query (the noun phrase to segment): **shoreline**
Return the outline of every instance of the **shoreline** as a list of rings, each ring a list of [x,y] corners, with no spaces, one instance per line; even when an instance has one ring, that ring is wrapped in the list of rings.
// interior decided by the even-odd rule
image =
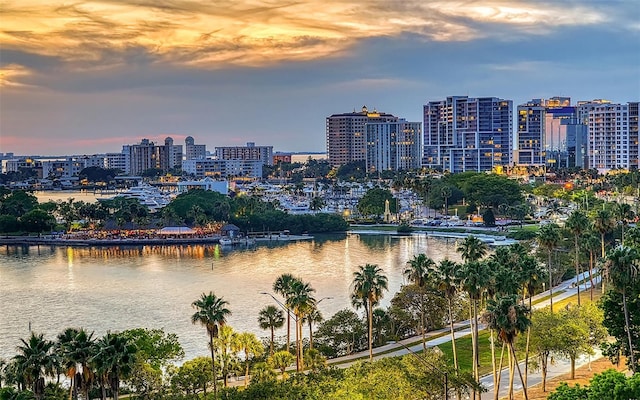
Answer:
[[[232,248],[232,247],[247,246],[258,243],[279,242],[289,242],[306,240],[310,240],[315,237],[307,235],[298,235],[278,236],[274,236],[261,238],[252,238],[253,243],[249,243],[242,241],[228,245],[220,244],[220,236],[203,237],[193,238],[140,238],[118,239],[75,239],[44,237],[32,237],[8,236],[0,237],[0,245],[20,245],[24,246],[35,245],[85,247],[90,246],[117,246],[159,245],[163,246],[180,245],[205,244],[219,244],[222,246]]]

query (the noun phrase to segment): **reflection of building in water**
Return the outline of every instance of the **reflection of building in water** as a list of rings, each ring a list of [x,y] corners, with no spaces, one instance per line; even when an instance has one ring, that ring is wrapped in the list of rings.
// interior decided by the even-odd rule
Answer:
[[[76,260],[84,258],[93,259],[123,259],[133,257],[146,257],[152,255],[159,255],[166,257],[178,259],[186,257],[199,259],[210,258],[218,258],[220,255],[219,244],[212,244],[210,245],[180,245],[158,246],[124,246],[102,247],[72,248],[73,256]]]

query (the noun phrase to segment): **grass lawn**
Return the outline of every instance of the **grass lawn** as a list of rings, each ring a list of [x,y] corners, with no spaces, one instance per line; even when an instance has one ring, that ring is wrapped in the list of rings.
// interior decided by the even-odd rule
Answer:
[[[538,224],[523,224],[523,226],[521,228],[518,224],[517,228],[510,228],[510,232],[511,230],[515,231],[519,230],[530,231],[538,231],[540,227],[540,225]]]
[[[566,306],[570,304],[577,305],[577,294],[568,298],[554,303],[554,311]],[[581,300],[581,304],[585,304],[591,302],[589,290],[583,291],[582,289],[580,293]],[[597,302],[601,297],[602,293],[600,288],[594,288],[593,297],[593,302]]]
[[[490,332],[486,330],[480,331],[478,340],[480,355],[480,375],[490,374],[492,370],[490,338]],[[460,370],[472,371],[472,351],[471,334],[462,338],[456,339],[456,347],[458,358],[458,362]],[[575,295],[554,303],[554,310],[557,310],[570,304],[577,305],[577,295]],[[449,364],[453,366],[453,355],[451,342],[447,342],[438,346],[449,360]],[[586,292],[581,292],[581,303],[584,304],[591,302],[588,289]],[[501,348],[501,344],[496,339],[496,362],[499,362]],[[594,289],[594,294],[593,301],[596,302],[601,298],[601,289]],[[519,360],[524,359],[524,351],[516,351]],[[507,366],[507,355],[505,350],[503,366]]]
[[[478,340],[480,352],[480,374],[481,376],[492,372],[491,352],[490,341],[490,335],[489,331],[480,331]],[[472,344],[471,335],[462,338],[456,339],[456,347],[458,358],[458,365],[461,370],[472,371]],[[438,346],[449,361],[449,364],[453,366],[453,356],[451,342],[447,342]],[[499,361],[501,346],[496,340],[496,357]],[[506,349],[505,352],[505,360],[502,364],[506,365]]]

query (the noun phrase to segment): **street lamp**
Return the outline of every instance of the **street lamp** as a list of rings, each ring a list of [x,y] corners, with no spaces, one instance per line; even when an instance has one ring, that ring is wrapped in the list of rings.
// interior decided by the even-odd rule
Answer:
[[[321,302],[324,300],[329,299],[333,299],[333,297],[324,297],[322,298],[316,302],[316,306]]]
[[[288,312],[286,313],[290,315],[290,311],[288,307],[281,302],[274,296],[270,293],[266,292],[260,292],[260,294],[269,296],[282,308]],[[295,318],[296,318],[295,314],[294,317]]]
[[[296,315],[291,313],[291,309],[281,302],[272,294],[268,292],[260,292],[260,294],[270,296],[282,309],[286,310],[288,318],[289,317],[293,316],[296,326],[296,346],[298,346],[298,338],[297,340],[298,334],[298,319]],[[299,349],[296,348],[296,371],[300,373],[300,366],[299,364],[300,360],[299,353]],[[288,330],[287,334],[290,335],[290,330]],[[287,351],[289,350],[287,347]]]

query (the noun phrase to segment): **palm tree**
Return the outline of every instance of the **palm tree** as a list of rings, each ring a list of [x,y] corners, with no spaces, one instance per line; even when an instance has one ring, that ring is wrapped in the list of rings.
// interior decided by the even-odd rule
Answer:
[[[282,375],[283,375],[283,379],[286,379],[286,368],[292,364],[294,360],[294,356],[288,351],[280,351],[275,353],[270,357],[269,357],[268,361],[271,366],[280,370]]]
[[[248,383],[249,377],[249,369],[250,359],[261,356],[264,350],[262,343],[258,339],[255,334],[244,332],[236,335],[236,346],[244,353],[245,359],[245,377],[244,386],[246,387]]]
[[[487,244],[483,242],[479,239],[472,235],[468,235],[458,246],[456,250],[461,256],[464,262],[472,262],[477,261],[481,259],[487,254],[488,250]]]
[[[209,294],[203,293],[200,298],[192,303],[192,307],[196,308],[197,312],[192,315],[191,320],[193,324],[198,322],[202,325],[206,327],[209,338],[209,342],[212,360],[212,370],[214,386],[214,399],[217,395],[217,376],[215,366],[215,347],[214,340],[218,335],[219,328],[225,325],[227,316],[231,315],[231,311],[225,307],[229,304],[221,298],[216,297],[214,293],[210,292]]]
[[[327,363],[326,357],[321,354],[317,349],[310,349],[305,355],[305,364],[312,372],[317,372],[326,367]]]
[[[437,266],[435,271],[437,286],[446,295],[448,306],[448,317],[450,328],[451,340],[454,366],[457,375],[458,372],[458,364],[454,330],[453,311],[453,300],[458,289],[456,281],[456,273],[460,266],[456,263],[447,259],[443,259]]]
[[[56,351],[61,357],[61,363],[65,374],[70,380],[69,394],[70,399],[77,399],[77,392],[79,384],[75,378],[76,376],[78,366],[75,360],[68,359],[65,355],[65,351],[64,348],[73,342],[78,332],[78,330],[74,328],[67,328],[64,332],[58,335],[58,340],[55,345]]]
[[[606,256],[605,249],[605,235],[612,232],[615,226],[615,222],[611,213],[608,209],[597,210],[593,218],[593,224],[596,231],[600,234],[601,244],[601,256],[604,261]],[[602,278],[602,293],[606,292],[605,291],[605,282],[607,277],[606,270],[601,272]]]
[[[253,383],[262,383],[270,381],[274,381],[277,375],[273,370],[271,366],[266,362],[258,362],[253,365],[251,379]],[[290,357],[292,355],[289,353]]]
[[[530,326],[530,320],[527,316],[528,308],[519,303],[516,295],[507,295],[494,300],[488,300],[487,311],[483,316],[488,326],[498,332],[498,337],[508,346],[510,358],[510,385],[509,390],[510,398],[512,398],[513,388],[513,363],[516,366],[523,386],[524,399],[528,399],[527,388],[523,378],[513,344],[518,334],[524,332]],[[496,399],[499,392],[499,386],[496,386],[494,391],[496,394]]]
[[[270,355],[273,355],[274,351],[274,333],[275,329],[281,328],[284,324],[284,315],[282,310],[273,305],[269,305],[262,309],[259,314],[258,320],[260,328],[265,330],[269,328],[271,332],[270,345]]]
[[[386,332],[388,332],[391,323],[391,319],[389,315],[385,309],[381,308],[375,308],[372,312],[372,322],[373,342],[376,346],[380,346],[386,344]]]
[[[410,282],[416,284],[419,288],[423,289],[431,271],[436,264],[431,258],[429,258],[424,254],[417,254],[412,259],[407,262],[409,266],[404,272]],[[425,323],[424,300],[424,291],[422,289],[420,303],[421,301],[421,325],[423,349],[426,351],[426,336]]]
[[[310,350],[313,349],[313,323],[321,323],[324,319],[320,311],[315,307],[303,318],[303,322],[307,322],[309,326]]]
[[[318,211],[322,209],[326,204],[322,197],[316,196],[314,196],[311,201],[310,205],[310,209],[314,211]]]
[[[441,195],[444,200],[445,206],[445,218],[449,219],[448,218],[448,199],[452,196],[452,192],[451,187],[447,186],[445,186],[441,188]]]
[[[189,211],[188,210],[187,216],[191,218],[192,222],[195,226],[201,226],[207,223],[207,216],[204,209],[199,205],[198,204],[194,204]]]
[[[603,260],[605,259],[604,237],[607,233],[611,232],[615,226],[615,221],[611,212],[607,209],[603,208],[602,210],[598,210],[593,217],[593,226],[600,235],[601,256]]]
[[[273,291],[283,296],[285,300],[285,305],[287,304],[290,291],[293,284],[297,279],[290,274],[281,274],[276,280],[273,285]],[[291,316],[289,308],[287,308],[287,335],[286,350],[290,352],[290,328]]]
[[[118,400],[119,392],[119,387],[121,379],[128,377],[133,371],[136,357],[137,349],[136,345],[123,335],[108,333],[104,336],[96,341],[97,350],[91,361],[97,371],[108,383],[112,392],[112,396],[114,400]]]
[[[590,292],[590,300],[593,301],[594,282],[593,279],[593,269],[596,251],[600,250],[600,239],[594,230],[590,230],[582,239],[580,242],[583,249],[589,253],[589,270]]]
[[[57,348],[67,375],[71,378],[71,390],[81,388],[85,400],[89,400],[89,390],[92,384],[94,373],[91,368],[90,362],[95,353],[95,342],[93,338],[93,332],[89,333],[83,329],[78,330],[73,328],[68,328],[63,333],[58,336]]]
[[[0,358],[0,390],[2,387],[2,382],[6,380],[5,375],[6,377],[5,369],[8,365],[7,361],[3,358]]]
[[[232,358],[232,354],[236,347],[236,334],[231,326],[227,325],[221,325],[218,331],[218,334],[214,341],[216,348],[220,350],[220,362],[223,379],[223,384],[225,388],[228,386],[228,377],[231,370]]]
[[[44,334],[36,334],[32,332],[28,340],[20,339],[22,344],[17,347],[18,354],[12,358],[16,364],[17,371],[26,386],[30,386],[36,399],[39,400],[43,397],[45,388],[44,377],[48,375],[53,375],[56,364],[56,358],[52,351],[55,342],[44,339]]]
[[[618,221],[620,222],[621,226],[621,243],[624,243],[624,230],[628,220],[633,217],[633,212],[630,204],[624,203],[616,203],[613,209],[613,213]]]
[[[542,267],[535,258],[526,253],[524,254],[519,254],[518,259],[519,279],[523,286],[523,292],[527,295],[529,311],[531,314],[532,306],[532,298],[535,290],[544,281],[546,273]],[[528,371],[529,349],[531,331],[530,326],[527,329],[527,335],[525,351],[525,372],[524,377],[526,386],[528,379]],[[516,248],[512,246],[512,250]]]
[[[297,371],[299,372],[304,370],[302,334],[302,330],[303,318],[315,308],[316,300],[311,294],[316,291],[307,283],[297,280],[292,284],[290,293],[286,303],[287,307],[293,311],[295,317],[296,327],[296,351]]]
[[[470,302],[470,316],[472,328],[472,347],[473,369],[474,378],[479,381],[479,359],[478,336],[478,313],[477,309],[478,303],[487,287],[492,274],[487,263],[478,261],[466,262],[458,272],[458,279],[460,286],[468,295]]]
[[[623,243],[625,245],[635,247],[640,247],[640,227],[636,226],[632,228],[631,228],[627,234]]]
[[[369,343],[369,359],[371,362],[373,358],[372,343],[372,311],[375,302],[382,298],[384,290],[388,289],[388,281],[381,268],[373,264],[368,264],[360,266],[358,271],[354,272],[353,289],[353,293],[359,298],[366,299],[368,315],[369,335],[368,339]]]
[[[575,262],[576,281],[578,305],[579,307],[581,303],[580,298],[580,281],[579,277],[580,273],[579,262],[579,239],[581,235],[589,229],[590,222],[586,215],[579,210],[575,210],[570,214],[565,223],[565,228],[569,230],[574,236]]]
[[[633,285],[637,280],[640,273],[640,254],[636,248],[620,246],[607,253],[606,266],[611,277],[613,287],[622,294],[624,315],[625,317],[625,327],[628,338],[629,351],[631,363],[630,364],[632,371],[635,373],[636,366],[631,331],[627,301],[627,288]]]
[[[551,263],[553,251],[561,240],[560,229],[557,224],[552,223],[552,224],[543,225],[539,230],[537,234],[537,241],[540,247],[546,249],[548,257],[547,262],[547,266],[549,278],[549,291],[550,309],[553,313],[553,274],[552,263]]]

